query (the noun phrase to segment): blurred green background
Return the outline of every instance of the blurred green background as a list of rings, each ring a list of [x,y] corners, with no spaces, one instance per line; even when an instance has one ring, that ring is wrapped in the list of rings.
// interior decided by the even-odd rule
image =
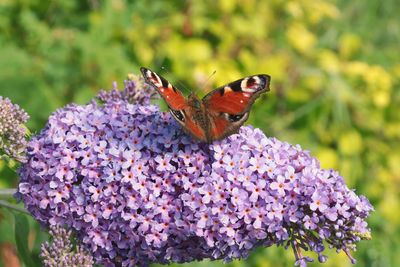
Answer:
[[[34,134],[41,129],[52,112],[70,102],[85,103],[101,88],[110,89],[113,81],[118,81],[120,86],[129,73],[139,74],[139,66],[146,66],[162,74],[178,86],[182,84],[201,95],[215,87],[250,74],[265,73],[272,75],[271,92],[259,99],[252,109],[249,123],[261,128],[267,134],[311,150],[325,168],[335,168],[344,176],[348,186],[369,198],[376,210],[368,220],[372,231],[372,241],[361,241],[355,254],[359,266],[400,266],[400,109],[400,6],[398,0],[351,0],[309,0],[287,1],[282,0],[262,1],[251,0],[191,1],[133,1],[67,0],[63,1],[23,0],[0,0],[0,95],[6,96],[26,110],[31,116],[28,126]],[[291,251],[274,247],[255,251],[248,260],[235,261],[227,266],[248,266],[267,267],[292,266],[295,261]],[[13,218],[8,210],[0,208],[0,249],[14,242]],[[10,167],[0,160],[0,188],[16,187],[18,179]],[[40,242],[47,236],[39,230],[38,225],[31,220],[30,246],[37,255]],[[329,261],[323,266],[352,266],[345,255],[329,251]],[[223,266],[221,262],[202,262],[175,266]],[[206,84],[207,79],[215,69],[216,73]],[[309,266],[320,266],[316,263]]]

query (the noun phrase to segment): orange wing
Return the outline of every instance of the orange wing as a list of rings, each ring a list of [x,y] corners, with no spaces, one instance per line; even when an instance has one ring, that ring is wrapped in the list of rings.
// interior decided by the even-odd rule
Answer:
[[[203,98],[203,102],[209,115],[210,123],[210,134],[209,141],[218,140],[235,133],[248,118],[250,109],[256,98],[264,92],[269,91],[270,77],[269,75],[261,74],[240,79],[219,88],[211,92]]]
[[[222,139],[232,134],[237,132],[238,130],[248,118],[249,112],[239,115],[230,115],[226,113],[210,115],[210,122],[211,130],[210,128],[211,135],[208,141],[209,142]]]
[[[146,82],[148,84],[155,88],[158,92],[163,98],[170,108],[174,110],[179,110],[183,109],[187,105],[186,100],[182,93],[165,79],[165,78],[146,68],[141,67],[141,71]]]
[[[264,92],[269,91],[270,77],[269,75],[262,74],[251,76],[235,81],[224,86],[220,87],[206,95],[203,99],[203,102],[207,109],[211,111],[232,114],[234,115],[246,113],[251,107],[257,97]]]

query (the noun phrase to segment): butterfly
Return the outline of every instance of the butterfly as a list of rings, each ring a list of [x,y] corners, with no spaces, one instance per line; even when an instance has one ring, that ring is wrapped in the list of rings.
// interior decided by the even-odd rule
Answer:
[[[161,76],[147,68],[141,67],[141,71],[146,83],[155,88],[168,105],[170,112],[175,119],[183,128],[187,132],[201,141],[209,143],[213,141],[222,139],[238,131],[238,130],[249,117],[249,110],[256,99],[263,93],[270,90],[270,76],[265,74],[249,76],[235,81],[214,90],[209,93],[201,100],[192,92],[186,99],[183,95],[183,93]]]

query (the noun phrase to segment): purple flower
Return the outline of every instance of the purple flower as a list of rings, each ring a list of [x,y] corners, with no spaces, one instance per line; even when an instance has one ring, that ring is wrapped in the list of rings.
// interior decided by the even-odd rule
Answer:
[[[25,155],[23,155],[24,150],[25,152],[27,142],[25,138],[26,132],[25,128],[22,124],[26,123],[29,118],[28,114],[22,109],[17,105],[12,103],[9,98],[4,98],[0,95],[0,157],[3,153],[18,161],[23,162],[26,160]]]
[[[288,182],[286,182],[286,178],[284,176],[280,175],[278,177],[277,175],[276,181],[272,182],[269,187],[273,190],[276,190],[279,196],[285,196],[285,190],[289,190],[290,188],[290,183]]]
[[[172,156],[168,154],[164,155],[158,155],[154,160],[156,165],[156,170],[160,172],[166,171],[170,171],[174,170],[174,167],[171,163]]]
[[[27,156],[28,160],[19,171],[21,179],[17,196],[38,221],[46,225],[66,225],[75,231],[83,244],[93,255],[96,263],[108,266],[145,266],[151,263],[187,262],[206,258],[229,260],[247,257],[255,247],[287,244],[292,246],[298,265],[303,266],[312,259],[302,256],[300,248],[306,248],[316,253],[321,261],[325,261],[327,257],[321,254],[327,242],[332,248],[343,251],[351,257],[349,252],[360,239],[369,235],[369,229],[365,221],[372,209],[367,199],[358,196],[346,186],[341,176],[335,171],[321,169],[317,160],[300,148],[264,135],[260,130],[247,126],[240,129],[239,133],[212,144],[200,143],[184,133],[179,126],[168,114],[160,112],[157,107],[149,104],[149,96],[138,93],[146,87],[138,87],[132,82],[127,82],[125,91],[102,92],[99,97],[105,104],[99,105],[94,101],[84,106],[69,105],[55,112],[44,129],[29,142]]]
[[[50,226],[50,230],[49,232],[53,239],[51,243],[47,242],[42,244],[40,257],[43,259],[43,266],[47,267],[64,266],[70,266],[93,267],[93,259],[91,255],[81,247],[79,246],[74,247],[71,241],[72,231],[64,229],[58,226]]]
[[[312,203],[310,205],[310,209],[313,211],[319,210],[320,212],[324,212],[328,207],[328,203],[329,199],[318,191],[315,191],[311,198],[312,199]]]

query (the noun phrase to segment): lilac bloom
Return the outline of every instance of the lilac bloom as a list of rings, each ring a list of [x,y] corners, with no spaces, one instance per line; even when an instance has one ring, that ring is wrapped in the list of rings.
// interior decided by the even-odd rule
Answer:
[[[285,191],[290,189],[290,187],[289,183],[286,182],[286,178],[284,176],[280,175],[276,178],[276,181],[275,181],[270,184],[270,188],[277,191],[278,195],[283,196],[286,194]]]
[[[251,170],[255,172],[259,172],[257,173],[262,174],[267,171],[267,164],[264,158],[260,156],[258,156],[250,158],[249,163],[251,164],[249,168]]]
[[[214,186],[210,184],[208,184],[204,186],[199,188],[198,191],[202,196],[202,201],[204,204],[208,204],[214,197]]]
[[[235,232],[236,233],[234,228],[232,227],[234,226],[224,226],[220,228],[219,233],[224,234],[226,234],[228,237],[233,238],[235,236]]]
[[[351,216],[351,212],[349,212],[350,207],[349,206],[349,205],[345,203],[341,204],[340,203],[336,203],[335,208],[337,209],[337,213],[344,217],[345,218],[349,218]]]
[[[52,197],[52,200],[55,204],[63,202],[63,200],[69,197],[69,192],[66,188],[60,189],[62,188],[57,188],[59,189],[51,190],[49,191],[48,196]]]
[[[245,188],[251,193],[249,199],[251,202],[255,202],[257,201],[259,196],[260,196],[263,198],[266,193],[265,189],[266,185],[266,181],[264,180],[259,180],[255,183],[257,184],[251,183]]]
[[[310,209],[314,211],[319,210],[320,212],[324,212],[328,207],[327,202],[327,198],[323,195],[316,191],[312,196],[312,198],[313,202],[310,205]]]
[[[292,183],[293,183],[298,180],[297,179],[296,175],[295,170],[292,166],[288,166],[287,170],[285,171],[284,176],[286,179]]]
[[[158,156],[153,160],[155,161],[157,165],[156,168],[159,172],[168,171],[174,170],[174,168],[170,163],[171,157],[172,159],[171,155],[167,154],[163,156]]]
[[[336,221],[338,218],[338,213],[336,208],[334,207],[330,208],[327,208],[325,211],[325,215],[328,219],[332,221]]]
[[[92,135],[87,134],[85,135],[82,134],[77,136],[76,141],[80,144],[77,146],[81,149],[85,149],[91,147],[93,140],[93,139]]]
[[[80,152],[82,159],[80,163],[85,166],[88,166],[91,162],[93,159],[93,152],[90,150],[85,150],[85,151]]]
[[[303,248],[316,253],[319,260],[327,260],[322,253],[326,244],[349,255],[349,250],[370,233],[366,220],[373,208],[365,197],[359,196],[345,185],[343,178],[336,171],[320,169],[318,160],[299,147],[264,135],[261,130],[246,126],[241,127],[238,133],[210,144],[199,142],[183,132],[178,124],[168,113],[163,113],[150,103],[151,88],[129,80],[121,92],[115,84],[112,91],[99,93],[100,105],[95,100],[84,106],[72,104],[58,110],[50,117],[46,127],[27,144],[26,161],[19,170],[21,179],[16,197],[24,202],[26,208],[42,225],[68,225],[100,266],[147,266],[154,263],[185,262],[205,259],[230,261],[237,258],[246,258],[255,247],[286,244],[292,247],[297,264],[306,264],[310,260],[300,255]]]
[[[101,188],[93,186],[90,186],[88,189],[88,190],[92,195],[91,194],[91,199],[93,202],[97,202],[102,191]]]
[[[305,228],[308,229],[313,230],[317,228],[317,223],[316,225],[315,219],[314,219],[311,217],[307,215],[303,218]]]
[[[213,149],[214,153],[214,155],[213,155],[215,160],[218,161],[222,159],[225,155],[225,149],[227,149],[221,146],[218,146]]]
[[[68,180],[72,180],[72,179],[74,175],[72,171],[68,166],[64,165],[60,165],[58,166],[57,167],[57,173],[56,171],[55,176],[61,181]]]
[[[276,203],[271,205],[268,214],[267,212],[267,217],[271,220],[277,219],[282,220],[283,216],[283,211],[284,213],[283,206],[281,203]]]
[[[212,218],[212,214],[209,212],[205,212],[200,215],[198,215],[198,218],[197,227],[203,229],[210,225],[212,221],[211,218]]]
[[[154,223],[152,219],[152,216],[148,216],[144,217],[145,216],[139,216],[138,219],[139,224],[140,222],[140,227],[139,225],[138,229],[140,233],[147,233],[151,226],[152,225],[154,225]]]
[[[222,161],[226,171],[232,171],[232,170],[235,166],[235,160],[233,159],[234,158],[228,155],[224,155],[226,156],[223,156]]]
[[[126,183],[128,183],[133,184],[135,181],[135,172],[132,170],[123,170],[121,171],[122,177],[121,182]]]
[[[147,177],[140,176],[138,177],[136,177],[135,182],[133,182],[132,188],[136,190],[142,197],[146,197],[148,194],[149,183],[146,178]]]
[[[61,158],[61,163],[67,165],[72,168],[78,167],[77,166],[77,161],[76,159],[79,152],[73,152],[69,149],[65,149],[63,152],[63,158]]]
[[[300,219],[304,217],[304,216],[303,212],[299,211],[296,206],[291,206],[288,211],[287,213],[288,219],[291,222],[295,223],[300,220]]]
[[[52,237],[51,245],[49,242],[42,243],[40,257],[42,258],[44,267],[59,266],[94,266],[94,259],[87,250],[78,245],[77,246],[73,245],[72,236],[72,231],[63,228],[58,226],[50,226],[49,232]]]
[[[252,211],[251,206],[249,206],[245,208],[238,212],[238,218],[243,220],[246,224],[250,224],[253,218],[257,218],[257,215],[252,215]],[[223,209],[223,206],[222,207]]]
[[[86,213],[83,217],[85,222],[91,223],[92,228],[93,227],[97,227],[99,223],[98,219],[99,219],[101,212],[100,214],[100,209],[98,205],[90,205],[85,208]]]
[[[252,210],[250,214],[251,216],[254,220],[252,224],[252,226],[256,229],[261,229],[265,220],[266,215],[266,211],[260,210],[262,211],[256,210]]]
[[[151,184],[150,187],[151,185],[152,194],[155,198],[156,197],[160,196],[162,188],[162,179],[160,177],[156,177],[154,183]]]
[[[94,146],[94,151],[101,155],[104,154],[105,154],[106,149],[107,145],[107,142],[103,140],[102,140],[98,142],[99,143]]]
[[[146,239],[147,244],[152,245],[159,248],[162,247],[162,243],[166,241],[167,239],[167,234],[163,233],[154,232],[156,233],[151,233],[147,234],[145,239]]]
[[[238,207],[242,206],[246,202],[248,198],[248,194],[247,191],[243,190],[244,189],[239,189],[235,187],[236,188],[233,188],[231,196],[231,202],[234,206]]]
[[[105,219],[109,219],[114,210],[114,206],[110,203],[111,204],[106,205],[103,207],[102,208],[102,217]]]
[[[125,169],[126,169],[134,165],[137,160],[140,159],[141,155],[142,154],[138,151],[128,150],[126,150],[122,152],[122,155],[124,162],[122,165],[122,168]]]
[[[162,200],[154,210],[154,214],[156,215],[159,214],[162,220],[167,222],[168,221],[170,220],[170,214],[169,216],[170,209],[170,205],[169,201],[165,200]]]
[[[193,210],[196,210],[202,207],[204,207],[204,204],[202,200],[202,196],[198,193],[192,194],[183,193],[181,197],[183,201],[184,204],[189,207]]]
[[[192,159],[191,150],[190,148],[186,148],[185,151],[180,150],[178,153],[178,157],[182,159],[184,164],[184,165],[188,166],[191,162]]]

